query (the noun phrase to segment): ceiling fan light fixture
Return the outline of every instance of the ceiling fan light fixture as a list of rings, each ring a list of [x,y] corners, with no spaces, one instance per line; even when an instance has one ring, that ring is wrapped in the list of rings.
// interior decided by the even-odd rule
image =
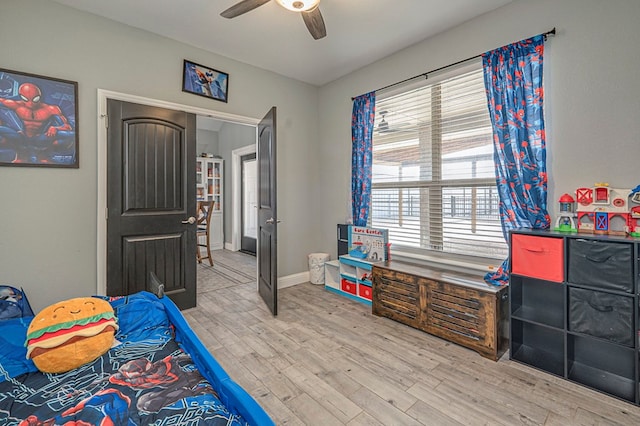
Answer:
[[[276,0],[281,6],[291,11],[298,12],[303,12],[312,10],[318,6],[320,0]]]
[[[377,127],[377,131],[381,133],[387,132],[391,129],[389,129],[389,125],[385,118],[388,113],[388,111],[384,110],[386,111],[380,111],[381,119]]]

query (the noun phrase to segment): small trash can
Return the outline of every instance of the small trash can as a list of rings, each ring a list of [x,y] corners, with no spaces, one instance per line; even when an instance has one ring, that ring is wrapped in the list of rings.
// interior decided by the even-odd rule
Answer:
[[[330,259],[330,255],[327,253],[312,253],[308,255],[309,260],[309,264],[310,282],[313,284],[324,284],[325,277],[324,276],[324,263]]]

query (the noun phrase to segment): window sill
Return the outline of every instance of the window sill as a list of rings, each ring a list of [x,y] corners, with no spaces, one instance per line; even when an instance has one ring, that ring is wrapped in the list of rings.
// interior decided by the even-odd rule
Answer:
[[[501,260],[482,259],[472,258],[465,259],[461,258],[449,258],[438,256],[432,256],[397,250],[392,250],[391,255],[392,260],[402,261],[442,269],[460,272],[473,273],[477,274],[481,273],[483,274],[494,271],[499,267],[502,262]]]

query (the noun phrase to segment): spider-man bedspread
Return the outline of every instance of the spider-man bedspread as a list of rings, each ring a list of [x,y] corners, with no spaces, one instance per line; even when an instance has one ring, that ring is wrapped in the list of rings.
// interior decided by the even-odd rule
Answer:
[[[232,380],[199,341],[176,306],[167,298],[158,299],[151,293],[142,292],[131,296],[110,300],[118,319],[119,330],[115,337],[119,343],[93,362],[64,374],[43,374],[25,357],[26,351],[24,344],[27,329],[32,317],[0,321],[0,425],[155,425],[273,425],[272,421],[254,399]]]

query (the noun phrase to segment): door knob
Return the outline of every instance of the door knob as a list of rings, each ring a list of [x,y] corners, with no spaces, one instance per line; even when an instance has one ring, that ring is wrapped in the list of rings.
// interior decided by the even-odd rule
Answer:
[[[276,221],[272,216],[271,218],[266,220],[267,225],[268,224],[272,224],[276,223]],[[280,223],[280,220],[277,220],[277,223]]]
[[[196,223],[196,218],[192,216],[193,217],[189,217],[187,220],[183,220],[182,223],[183,224],[192,224]]]

